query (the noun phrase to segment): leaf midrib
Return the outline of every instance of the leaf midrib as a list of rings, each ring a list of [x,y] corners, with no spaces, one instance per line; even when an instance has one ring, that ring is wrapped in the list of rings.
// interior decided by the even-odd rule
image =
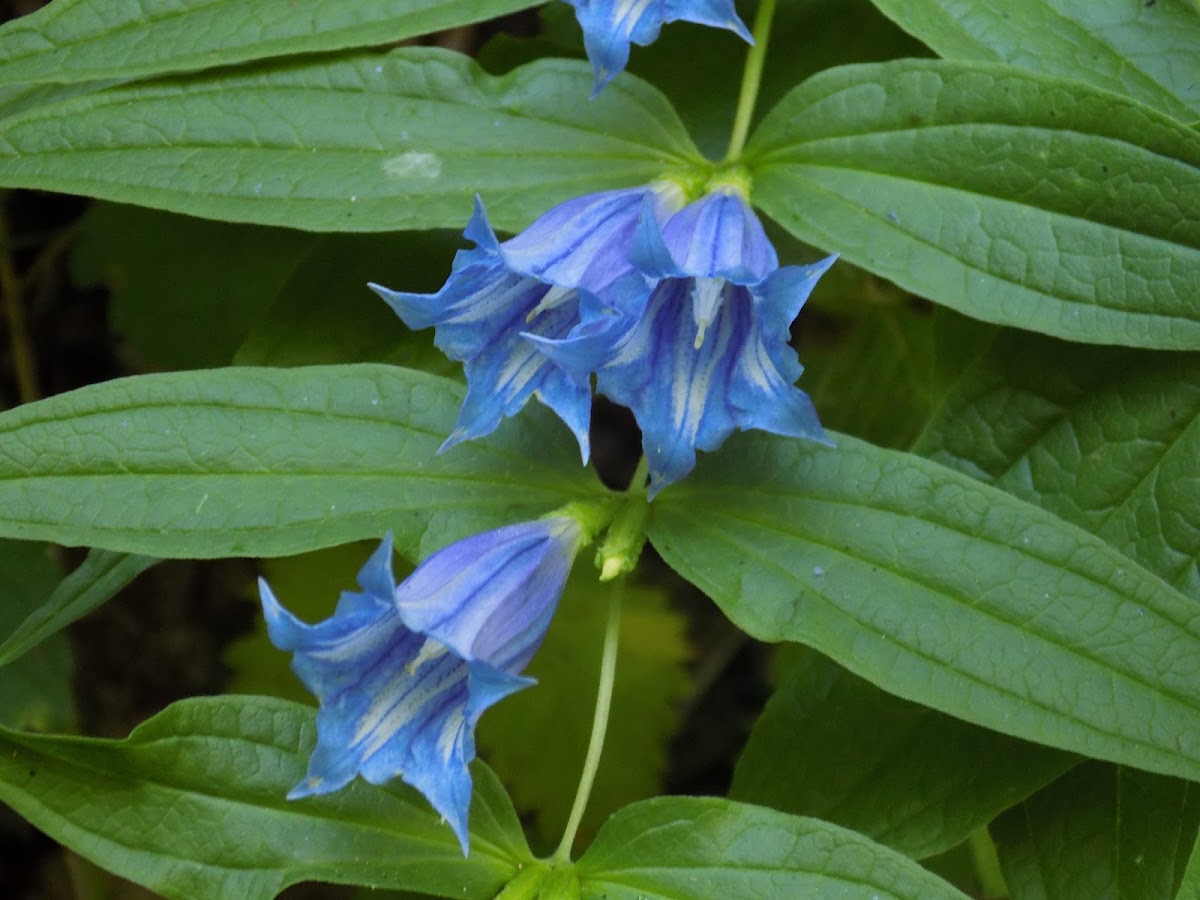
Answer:
[[[989,692],[995,692],[1027,706],[1036,706],[1055,718],[1066,719],[1091,734],[1100,736],[1107,742],[1117,738],[1151,751],[1156,758],[1172,755],[1161,746],[1124,733],[1100,730],[1095,724],[1074,716],[1070,712],[1046,705],[1044,701],[1024,695],[990,682],[899,640],[893,635],[888,635],[887,640],[914,656],[973,683]],[[706,531],[739,548],[742,553],[783,575],[789,580],[804,587],[797,576],[760,552],[752,545],[737,541],[714,526],[695,519],[690,525]],[[1152,694],[1158,694],[1188,709],[1194,709],[1183,696],[1164,690],[1162,685],[1149,683],[1124,671],[1120,673],[1130,681],[1148,688]],[[815,590],[814,594],[822,599],[834,612],[855,624],[865,631],[874,629],[873,625],[859,618]],[[1077,649],[1058,644],[1041,634],[1033,635],[1052,647],[1080,657],[1090,663],[1098,663]],[[860,563],[865,562],[836,547],[812,539],[813,544]],[[988,618],[1018,630],[1017,626],[994,613],[972,606],[970,608]],[[778,527],[745,520],[750,524],[776,531],[792,537],[799,537]],[[922,582],[897,571],[888,569],[899,578],[923,587]],[[1100,665],[1111,677],[1119,672],[1111,665]],[[1173,755],[1192,761],[1177,751]]]

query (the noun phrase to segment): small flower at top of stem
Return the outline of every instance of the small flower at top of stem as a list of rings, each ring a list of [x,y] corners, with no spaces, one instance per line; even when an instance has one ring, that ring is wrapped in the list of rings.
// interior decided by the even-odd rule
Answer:
[[[752,36],[735,11],[733,0],[567,0],[574,8],[584,36],[585,48],[595,74],[595,94],[624,69],[628,61],[631,42],[645,47],[657,39],[662,24],[682,20],[730,30],[752,44]]]

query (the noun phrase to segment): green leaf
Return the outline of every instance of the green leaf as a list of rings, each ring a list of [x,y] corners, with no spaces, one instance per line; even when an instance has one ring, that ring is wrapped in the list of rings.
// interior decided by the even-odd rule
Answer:
[[[0,730],[0,799],[52,837],[101,866],[165,896],[182,900],[269,899],[288,885],[307,880],[411,889],[446,897],[491,898],[530,857],[508,798],[486,767],[474,767],[476,789],[470,814],[471,854],[464,858],[455,837],[419,794],[397,783],[381,788],[358,781],[341,792],[301,801],[286,801],[285,794],[303,778],[315,738],[312,711],[292,703],[264,698],[227,696],[180,701],[142,725],[123,741],[32,735]]]
[[[1193,847],[1185,869],[1182,876],[1176,900],[1198,900],[1200,896],[1200,835],[1198,835]]]
[[[273,298],[284,292],[289,280],[320,238],[297,231],[213,222],[127,206],[95,204],[81,220],[79,241],[72,254],[72,273],[77,285],[105,284],[111,292],[111,324],[148,365],[159,368],[183,369],[226,365]]]
[[[956,847],[1002,812],[1058,777],[1078,761],[1075,756],[994,733],[890,696],[815,653],[794,654],[739,760],[729,796],[795,814],[812,816],[850,828],[911,857],[922,859]]]
[[[589,564],[571,579],[544,642],[525,673],[537,679],[538,684],[507,699],[481,720],[477,733],[478,747],[508,788],[519,811],[530,811],[542,840],[552,848],[566,825],[590,735],[610,586],[599,584]],[[683,617],[669,608],[664,589],[631,585],[625,588],[616,679],[605,747],[578,843],[583,844],[615,809],[658,793],[667,763],[667,744],[678,722],[677,708],[690,687],[685,665],[688,653]]]
[[[78,568],[37,598],[42,601],[21,618],[14,614],[11,606],[4,608],[15,624],[0,628],[0,634],[7,635],[0,643],[0,666],[8,665],[112,597],[138,575],[156,562],[155,558],[92,549]]]
[[[954,328],[945,341],[972,344],[976,357],[956,378],[913,450],[981,479],[1095,533],[1195,599],[1200,600],[1200,437],[1200,354],[1168,354],[1073,345],[1013,330],[978,330],[978,338],[964,337],[964,328]]]
[[[433,330],[409,331],[387,304],[365,286],[370,281],[418,292],[438,291],[449,275],[455,251],[465,243],[460,234],[442,231],[381,235],[322,235],[250,331],[234,357],[236,364],[286,366],[378,361],[462,379],[462,367],[433,346]]]
[[[376,235],[317,235],[286,229],[213,222],[155,210],[99,203],[85,215],[72,261],[76,281],[82,284],[106,283],[112,295],[111,313],[114,326],[145,362],[161,368],[178,369],[225,365],[233,358],[242,365],[292,365],[371,361],[390,362],[441,374],[460,374],[461,368],[432,347],[432,331],[417,333],[407,330],[391,309],[366,287],[368,281],[399,285],[410,291],[435,291],[444,282],[456,250],[465,243],[460,234],[447,232]]]
[[[4,655],[0,670],[0,723],[22,729],[68,729],[74,727],[75,715],[71,686],[72,658],[70,646],[61,634],[35,647],[28,641],[22,651],[31,650],[18,659],[18,654],[6,652],[13,641],[11,637],[0,643],[0,653]],[[13,541],[0,541],[0,635],[10,635],[26,617],[37,616],[40,604],[53,589],[59,578],[58,568],[49,555],[46,545]]]
[[[1123,898],[1142,900],[1173,900],[1200,824],[1200,800],[1196,786],[1173,779],[1096,763],[1083,765],[997,821],[993,830],[1003,872],[1012,900],[1099,900]]]
[[[72,192],[207,217],[322,231],[374,231],[465,226],[476,194],[484,198],[493,224],[502,229],[519,229],[555,204],[584,193],[652,181],[669,169],[697,165],[699,156],[670,105],[654,88],[632,77],[622,78],[589,103],[593,75],[586,62],[542,60],[495,79],[463,55],[434,48],[403,48],[386,54],[364,53],[335,61],[311,60],[141,84],[121,85],[27,109],[0,119],[0,185]]]
[[[649,537],[667,562],[712,597],[735,623],[756,638],[807,643],[888,692],[1013,736],[1166,774],[1200,778],[1200,624],[1191,601],[1099,539],[1030,504],[927,460],[840,437],[836,450],[779,438],[742,436],[704,460],[686,481],[664,492],[655,502]]]
[[[623,809],[608,821],[577,867],[586,900],[760,900],[764,898],[819,897],[823,900],[901,900],[936,900],[966,897],[903,856],[837,826],[717,798],[672,797],[648,800]]]
[[[822,296],[810,299],[798,336],[798,349],[806,370],[800,385],[810,395],[826,428],[847,432],[877,444],[899,448],[908,446],[930,415],[933,391],[932,378],[933,319],[925,303],[919,306],[906,296],[897,296],[894,289],[850,265],[837,265],[821,281]],[[857,300],[862,308],[847,316]]]
[[[464,391],[454,382],[400,368],[369,364],[280,370],[243,368],[130,377],[86,388],[0,413],[0,535],[43,539],[139,554],[196,558],[238,555],[287,555],[395,531],[398,550],[412,560],[467,534],[517,520],[534,518],[568,502],[605,496],[595,476],[579,464],[578,449],[566,428],[540,409],[528,409],[489,438],[435,453],[454,424]]]
[[[969,61],[1006,62],[1041,73],[1083,80],[1104,89],[1128,95],[1187,122],[1200,112],[1200,18],[1180,0],[1132,3],[1121,0],[1011,0],[1002,4],[982,4],[968,0],[873,0],[876,6],[907,31],[923,41],[943,57]]]
[[[1142,105],[1078,83],[1052,79],[1009,67],[940,61],[904,60],[885,64],[842,67],[816,76],[793,91],[768,115],[746,150],[746,161],[754,173],[754,202],[799,238],[834,251],[909,290],[980,319],[1088,342],[1174,349],[1200,348],[1200,312],[1193,300],[1200,290],[1200,134]]]
[[[522,870],[505,888],[494,900],[580,900],[581,888],[578,877],[573,866],[537,860],[534,864]]]
[[[0,83],[84,81],[107,78],[130,78],[216,67],[259,58],[390,44],[412,37],[485,20],[537,4],[526,0],[257,0],[252,8],[240,0],[192,0],[185,4],[164,0],[55,0],[53,5],[8,23],[0,32]]]

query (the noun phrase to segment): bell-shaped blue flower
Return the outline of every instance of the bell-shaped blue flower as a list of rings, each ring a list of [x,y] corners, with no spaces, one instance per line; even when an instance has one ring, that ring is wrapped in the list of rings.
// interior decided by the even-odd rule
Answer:
[[[643,217],[630,256],[645,276],[658,281],[640,317],[597,373],[597,389],[632,410],[643,433],[643,448],[652,478],[650,495],[685,476],[694,467],[696,449],[713,451],[736,429],[756,429],[828,443],[809,397],[793,385],[803,370],[789,343],[791,324],[819,278],[835,260],[834,256],[809,266],[778,267],[778,259],[759,222],[736,188],[720,188],[671,216],[661,228],[654,217]]]
[[[571,516],[558,516],[497,529],[462,540],[429,557],[397,588],[392,572],[392,547],[390,534],[357,575],[361,591],[343,593],[332,617],[311,626],[301,622],[279,604],[265,581],[258,582],[269,635],[276,647],[294,653],[292,668],[321,704],[316,719],[318,740],[309,762],[307,777],[287,796],[292,799],[337,791],[359,775],[377,785],[399,777],[423,793],[450,825],[466,853],[468,848],[467,817],[473,787],[468,765],[475,755],[474,728],[482,712],[504,697],[533,683],[520,674],[542,641],[583,538],[583,527]]]
[[[750,33],[735,11],[733,0],[567,0],[574,8],[584,36],[585,49],[594,69],[597,92],[625,68],[628,61],[631,42],[645,47],[657,39],[662,24],[681,20],[727,29],[734,32],[748,42],[754,43]]]
[[[505,416],[516,415],[533,396],[552,409],[575,434],[585,464],[589,456],[590,384],[555,365],[527,335],[558,342],[569,335],[583,347],[599,339],[626,310],[639,310],[650,288],[630,262],[629,251],[639,217],[648,208],[672,212],[680,205],[678,189],[665,184],[599,193],[573,199],[549,211],[518,236],[501,244],[497,239],[480,200],[464,235],[478,245],[457,255],[448,281],[436,294],[401,293],[371,284],[410,328],[436,327],[435,344],[452,359],[464,362],[469,389],[455,428],[441,449],[491,433]],[[582,319],[588,319],[588,327],[578,331]]]

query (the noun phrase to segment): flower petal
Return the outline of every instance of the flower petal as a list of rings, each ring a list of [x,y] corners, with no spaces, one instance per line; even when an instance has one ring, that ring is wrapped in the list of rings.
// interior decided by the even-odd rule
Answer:
[[[597,389],[632,410],[643,432],[643,448],[651,472],[651,495],[690,472],[695,463],[695,448],[715,449],[737,426],[724,395],[734,362],[734,347],[745,338],[749,316],[748,303],[721,305],[700,347],[696,347],[698,331],[692,316],[691,282],[685,278],[663,281],[652,297],[643,316],[614,360],[597,374]]]
[[[745,40],[752,43],[752,36],[736,14],[732,0],[566,0],[574,6],[584,35],[585,48],[593,66],[596,84],[593,96],[627,66],[630,42],[645,46],[656,40],[662,23],[681,20],[732,30]]]
[[[528,228],[500,246],[499,252],[508,268],[552,284],[568,287],[583,287],[594,294],[603,295],[612,284],[634,272],[626,251],[645,201],[653,204],[654,192],[644,187],[586,195],[563,203],[541,216]]]
[[[473,730],[484,709],[533,682],[519,673],[543,638],[583,534],[574,518],[558,517],[503,528],[460,541],[429,558],[397,589],[391,573],[391,537],[386,538],[359,573],[360,593],[343,593],[333,617],[311,626],[300,621],[281,606],[264,580],[259,583],[268,632],[276,646],[294,652],[293,669],[320,703],[317,719],[318,738],[305,779],[288,794],[291,800],[341,789],[357,775],[375,784],[399,777],[422,792],[452,827],[466,854],[468,845],[467,814],[472,793],[468,765],[475,755]]]
[[[786,342],[790,340],[790,328],[820,278],[839,257],[836,253],[812,264],[803,266],[785,266],[774,272],[754,289],[765,340]]]
[[[540,217],[527,231],[502,244],[497,240],[480,199],[464,234],[478,245],[457,255],[447,283],[435,294],[406,293],[370,285],[411,328],[436,327],[435,342],[451,359],[463,361],[469,390],[454,430],[440,450],[492,433],[504,417],[516,415],[533,396],[554,411],[574,433],[585,465],[589,457],[590,368],[570,364],[573,351],[592,353],[604,328],[589,323],[609,316],[639,314],[651,287],[629,260],[628,247],[640,215],[667,215],[683,201],[678,187],[665,181],[651,186],[590,195],[566,202]],[[542,346],[555,347],[553,358]]]
[[[465,363],[465,370],[468,383],[468,392],[454,430],[439,450],[444,451],[462,441],[485,436],[496,429],[504,417],[517,414],[534,395],[558,415],[575,435],[585,465],[590,453],[589,434],[591,399],[590,389],[577,383],[534,345],[523,338],[524,316],[515,323]],[[577,318],[575,302],[565,308],[559,307],[539,314],[533,324],[539,334],[552,338],[567,335]],[[544,295],[546,288],[542,285],[539,289]]]
[[[651,236],[640,232],[634,251],[636,265],[650,277],[718,277],[743,285],[759,281],[778,268],[778,258],[759,221],[744,199],[733,190],[718,190],[683,208],[669,218],[661,230],[661,245],[656,245]],[[664,251],[672,262],[672,266],[664,265]]]
[[[395,603],[408,627],[432,636],[456,651],[463,659],[483,661],[498,669],[515,672],[523,668],[538,646],[553,614],[583,535],[578,522],[568,517],[555,517],[506,527],[464,539],[430,557],[397,589]]]

